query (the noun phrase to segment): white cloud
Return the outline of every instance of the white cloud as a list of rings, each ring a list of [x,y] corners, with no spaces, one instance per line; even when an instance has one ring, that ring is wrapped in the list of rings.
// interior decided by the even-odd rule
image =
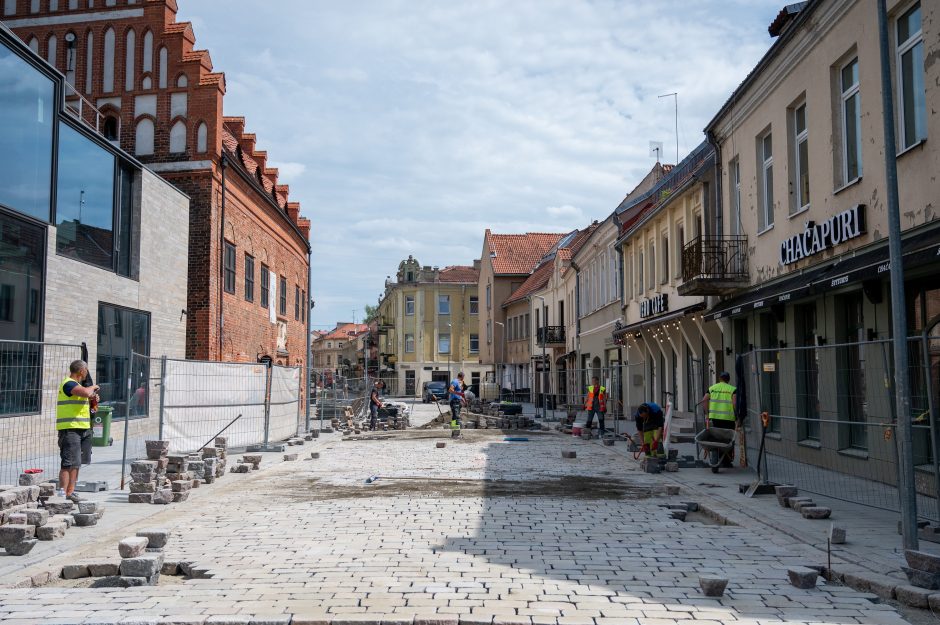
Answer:
[[[289,183],[299,178],[306,170],[306,166],[304,163],[296,162],[273,162],[269,165],[278,169],[279,171],[279,181],[282,183]]]
[[[664,0],[646,3],[617,0],[479,0],[468,4],[427,0],[338,3],[325,0],[279,0],[276,11],[258,11],[254,0],[205,0],[181,3],[179,19],[197,19],[197,47],[210,49],[216,71],[227,72],[226,115],[246,115],[248,126],[291,184],[291,195],[313,221],[313,285],[318,302],[313,321],[326,323],[349,315],[349,301],[372,302],[402,258],[412,253],[425,265],[469,264],[480,254],[484,228],[498,232],[565,231],[607,216],[650,168],[649,140],[663,141],[668,162],[676,158],[672,101],[657,95],[679,92],[680,153],[685,154],[701,141],[704,126],[772,42],[765,29],[779,9],[779,0]],[[262,50],[244,46],[241,34],[248,19]]]

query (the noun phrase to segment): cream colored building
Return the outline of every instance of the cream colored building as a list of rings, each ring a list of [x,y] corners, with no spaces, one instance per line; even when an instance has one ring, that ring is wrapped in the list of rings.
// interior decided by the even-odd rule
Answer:
[[[465,372],[467,385],[481,382],[483,372],[493,369],[480,363],[480,305],[478,293],[479,265],[438,268],[423,266],[410,256],[400,264],[394,281],[387,281],[385,292],[378,308],[376,334],[380,377],[387,380],[405,396],[421,395],[423,383],[438,380],[448,382],[460,371]]]
[[[724,344],[711,346],[717,353],[742,354],[760,348],[755,364],[757,409],[770,411],[775,438],[768,451],[805,463],[835,468],[875,479],[890,472],[896,448],[873,423],[892,422],[890,346],[882,341],[891,335],[885,154],[877,3],[860,0],[809,1],[797,12],[782,12],[770,29],[778,39],[706,128],[718,148],[722,211],[714,215],[714,232],[722,237],[747,236],[748,266],[743,291],[725,297],[706,314],[706,336],[721,330]],[[938,271],[940,267],[940,150],[936,149],[940,132],[940,63],[930,61],[940,55],[940,5],[935,1],[888,0],[889,42],[895,113],[897,166],[909,334],[936,336],[940,319]],[[912,414],[928,414],[939,395],[935,379],[926,382],[912,370]],[[928,428],[915,428],[915,463],[924,464],[930,456]],[[705,276],[691,279],[689,293],[718,296]],[[926,357],[935,368],[939,358],[933,350]],[[911,358],[922,355],[916,343]]]

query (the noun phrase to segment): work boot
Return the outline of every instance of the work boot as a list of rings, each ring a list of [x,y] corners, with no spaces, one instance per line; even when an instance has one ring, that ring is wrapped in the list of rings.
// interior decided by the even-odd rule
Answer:
[[[79,503],[80,502],[85,501],[85,498],[80,497],[77,493],[74,492],[67,496],[68,497],[66,498],[75,503]]]

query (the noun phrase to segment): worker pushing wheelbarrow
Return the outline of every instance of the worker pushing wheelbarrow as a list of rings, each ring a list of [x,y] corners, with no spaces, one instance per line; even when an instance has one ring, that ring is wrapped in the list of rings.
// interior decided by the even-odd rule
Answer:
[[[735,438],[737,425],[736,413],[737,403],[737,389],[730,384],[730,373],[722,372],[717,383],[711,386],[702,401],[706,419],[706,428],[695,436],[696,443],[703,449],[703,454],[713,473],[718,473],[719,468],[733,468]]]

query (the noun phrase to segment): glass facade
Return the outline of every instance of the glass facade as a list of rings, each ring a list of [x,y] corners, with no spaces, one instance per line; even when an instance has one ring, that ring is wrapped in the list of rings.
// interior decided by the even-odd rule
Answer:
[[[5,46],[0,45],[0,112],[0,151],[4,156],[3,166],[0,170],[0,204],[45,222],[50,220],[55,104],[55,83]]]
[[[101,386],[101,404],[113,406],[115,418],[124,416],[127,409],[131,417],[146,416],[148,411],[148,358],[134,358],[133,354],[150,356],[150,317],[148,313],[100,303],[98,312],[97,353],[95,382]],[[128,375],[130,375],[130,402],[128,406]]]

